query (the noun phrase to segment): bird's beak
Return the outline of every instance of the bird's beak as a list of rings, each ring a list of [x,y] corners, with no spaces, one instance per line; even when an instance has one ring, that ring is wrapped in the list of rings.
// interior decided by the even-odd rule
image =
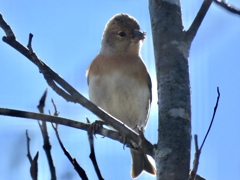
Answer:
[[[146,33],[136,29],[137,30],[134,30],[133,34],[132,39],[140,41],[140,40],[144,40],[146,35]]]

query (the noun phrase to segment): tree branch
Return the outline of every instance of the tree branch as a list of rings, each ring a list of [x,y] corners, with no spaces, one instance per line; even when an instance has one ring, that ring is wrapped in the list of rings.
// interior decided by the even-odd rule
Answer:
[[[226,10],[232,13],[240,15],[240,9],[222,0],[214,0],[215,3]]]
[[[52,105],[53,103],[54,111],[54,116],[59,116],[60,112],[58,112],[56,104],[55,104],[53,99],[51,99]],[[50,115],[50,112],[49,113]]]
[[[201,151],[207,138],[212,126],[215,116],[217,110],[220,97],[220,94],[219,87],[217,87],[217,92],[218,94],[216,102],[213,113],[211,121],[208,129],[203,141],[201,145],[200,150]]]
[[[30,140],[31,140],[28,135],[28,130],[26,130],[26,134],[27,144],[27,156],[31,165],[32,162],[32,157],[30,151]]]
[[[78,163],[75,158],[72,158],[72,157],[68,151],[67,151],[62,142],[59,135],[58,130],[58,124],[55,125],[55,127],[53,123],[51,123],[56,135],[61,148],[62,148],[62,149],[64,153],[67,157],[68,159],[71,163],[78,174],[81,178],[83,180],[88,180],[88,178],[84,170]]]
[[[33,120],[45,120],[45,121],[63,125],[66,126],[83,130],[88,131],[90,130],[91,126],[91,124],[84,123],[61,117],[57,117],[49,115],[31,112],[17,110],[4,108],[0,108],[0,115],[3,115],[15,117],[25,118]],[[94,133],[97,134],[110,138],[110,139],[118,141],[128,147],[134,148],[135,144],[128,138],[124,138],[124,136],[119,133],[119,132],[107,129],[102,126],[98,126],[94,129]],[[143,140],[142,145],[142,147],[137,147],[141,150],[147,154],[153,157],[154,153],[154,148],[152,144],[146,140]]]
[[[194,38],[204,18],[213,0],[203,0],[203,2],[200,9],[197,14],[193,22],[190,27],[186,32],[186,36],[185,37],[188,42],[192,42],[192,41]]]
[[[38,178],[38,157],[39,153],[38,150],[35,156],[33,160],[30,152],[30,142],[31,138],[30,140],[28,133],[28,130],[26,130],[27,146],[27,156],[29,160],[30,164],[30,174],[32,178],[32,180],[37,180]]]
[[[49,166],[50,171],[51,175],[51,180],[56,180],[56,172],[52,157],[51,152],[51,147],[52,147],[50,142],[47,127],[47,125],[45,120],[42,120],[42,125],[38,120],[38,122],[41,132],[43,139],[43,148],[45,152]],[[39,102],[38,108],[40,113],[44,114],[45,101],[46,99],[47,93],[47,89],[46,89]]]
[[[38,178],[38,159],[39,153],[38,150],[34,158],[31,163],[30,172],[32,179],[33,180],[37,180]]]
[[[95,154],[94,141],[93,133],[90,127],[90,130],[88,132],[88,137],[90,148],[90,153],[89,157],[91,160],[93,164],[94,168],[99,180],[104,180],[101,174],[96,158]],[[89,119],[87,117],[86,120],[87,118],[87,123],[90,123]],[[92,124],[92,126],[96,125],[94,124],[96,123]]]
[[[14,39],[16,39],[14,34],[11,28],[6,22],[3,18],[1,14],[0,15],[0,26],[4,31],[7,37]]]
[[[214,109],[213,114],[209,127],[202,143],[200,149],[198,145],[198,140],[197,135],[194,135],[195,149],[195,155],[193,165],[192,171],[191,169],[189,176],[189,180],[203,179],[205,179],[201,177],[196,174],[197,172],[201,151],[206,140],[211,129],[213,121],[214,121],[215,115],[217,110],[220,97],[220,94],[219,87],[217,87],[217,92],[218,94],[216,102]]]
[[[58,94],[68,101],[81,104],[81,105],[89,110],[103,120],[109,125],[118,131],[123,135],[127,137],[140,146],[142,140],[139,135],[120,121],[108,114],[83,96],[71,86],[55,72],[36,56],[31,47],[29,50],[16,40],[14,35],[11,29],[4,20],[0,14],[0,27],[6,32],[6,37],[3,37],[3,41],[11,46],[26,57],[39,68],[40,71],[43,75],[49,86]],[[151,154],[153,154],[153,146],[149,141],[145,141],[146,147],[141,147],[144,149],[151,147]],[[31,44],[32,37],[30,37],[28,44]]]
[[[79,164],[76,159],[72,157],[70,153],[67,151],[62,142],[59,135],[58,130],[58,124],[55,124],[55,127],[53,123],[51,123],[52,126],[54,130],[56,135],[61,148],[68,159],[73,166],[76,171],[81,178],[83,180],[88,180],[88,178],[84,170]],[[56,118],[59,114],[58,110],[57,112],[57,108],[56,104],[55,104],[53,99],[51,100],[54,108],[54,116],[56,116]],[[49,113],[50,115],[50,112]]]

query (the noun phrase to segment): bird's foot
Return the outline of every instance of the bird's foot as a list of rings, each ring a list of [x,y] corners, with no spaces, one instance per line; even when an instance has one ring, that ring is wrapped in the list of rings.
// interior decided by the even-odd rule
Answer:
[[[96,136],[95,135],[98,130],[98,129],[104,127],[102,126],[107,124],[103,121],[99,120],[96,120],[92,123],[91,123],[89,131],[90,131],[90,133],[94,134],[95,138]]]

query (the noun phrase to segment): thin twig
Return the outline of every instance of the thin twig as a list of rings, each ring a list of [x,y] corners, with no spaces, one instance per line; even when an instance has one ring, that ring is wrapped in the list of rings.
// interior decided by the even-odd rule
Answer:
[[[38,176],[38,157],[39,153],[38,150],[35,156],[33,160],[30,152],[30,142],[31,138],[30,140],[28,133],[28,130],[26,130],[27,146],[27,156],[30,162],[30,174],[32,178],[32,180],[37,180]]]
[[[211,129],[215,116],[217,110],[220,97],[220,94],[219,87],[217,87],[217,92],[218,94],[216,102],[214,109],[212,118],[207,132],[201,145],[200,149],[199,150],[198,142],[198,138],[196,134],[194,135],[195,149],[195,153],[193,165],[193,169],[190,172],[189,176],[189,180],[205,179],[201,177],[202,176],[197,175],[197,171],[199,163],[200,155],[205,142]]]
[[[51,147],[52,147],[50,143],[49,138],[47,127],[46,121],[44,120],[42,120],[42,125],[39,121],[38,123],[42,134],[43,140],[43,148],[45,152],[49,166],[50,171],[51,175],[51,180],[56,180],[56,172],[52,157],[51,152]],[[47,93],[47,89],[46,89],[39,102],[38,108],[40,113],[44,113],[45,100],[46,100]]]
[[[62,142],[59,135],[58,131],[58,127],[57,123],[55,127],[53,123],[51,123],[56,135],[61,148],[62,148],[62,149],[64,153],[67,157],[73,166],[74,168],[82,179],[83,180],[88,180],[88,178],[84,170],[78,163],[75,158],[72,158],[72,157],[68,151],[67,151]]]
[[[30,151],[30,140],[31,140],[28,135],[28,130],[26,130],[26,134],[27,144],[27,156],[31,165],[32,162],[32,157]]]
[[[55,127],[53,123],[51,123],[53,128],[55,132],[59,143],[64,153],[67,157],[71,163],[74,167],[74,168],[77,172],[81,178],[81,179],[86,180],[88,180],[88,178],[83,168],[80,166],[75,158],[72,158],[72,157],[68,151],[67,151],[62,142],[59,135],[58,130],[58,124],[55,124]],[[58,117],[59,113],[57,109],[56,103],[55,105],[53,98],[51,101],[54,107],[54,116],[57,117]]]
[[[57,116],[61,113],[58,112],[56,104],[55,104],[53,99],[51,99],[51,101],[54,107],[54,116],[59,117]]]
[[[229,3],[225,2],[227,1],[219,0],[214,0],[215,3],[226,10],[230,12],[235,14],[240,15],[240,9],[234,6]]]
[[[89,157],[91,160],[93,164],[94,168],[99,180],[104,180],[101,174],[101,172],[98,165],[95,154],[94,144],[94,140],[93,133],[91,130],[93,128],[90,128],[89,132],[88,130],[88,137],[90,148],[90,153]],[[86,118],[88,124],[89,123],[90,125],[90,122],[88,118]],[[94,124],[91,125],[94,126]]]
[[[209,133],[211,129],[215,116],[217,110],[220,97],[220,94],[219,87],[217,87],[217,92],[218,94],[216,103],[214,109],[211,121],[209,127],[202,143],[199,150],[201,151],[203,147]]]

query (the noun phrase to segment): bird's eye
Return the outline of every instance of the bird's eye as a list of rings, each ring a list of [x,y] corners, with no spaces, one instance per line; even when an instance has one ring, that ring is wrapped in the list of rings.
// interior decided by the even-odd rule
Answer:
[[[126,36],[126,33],[122,31],[121,30],[118,34],[119,36],[124,37]]]

